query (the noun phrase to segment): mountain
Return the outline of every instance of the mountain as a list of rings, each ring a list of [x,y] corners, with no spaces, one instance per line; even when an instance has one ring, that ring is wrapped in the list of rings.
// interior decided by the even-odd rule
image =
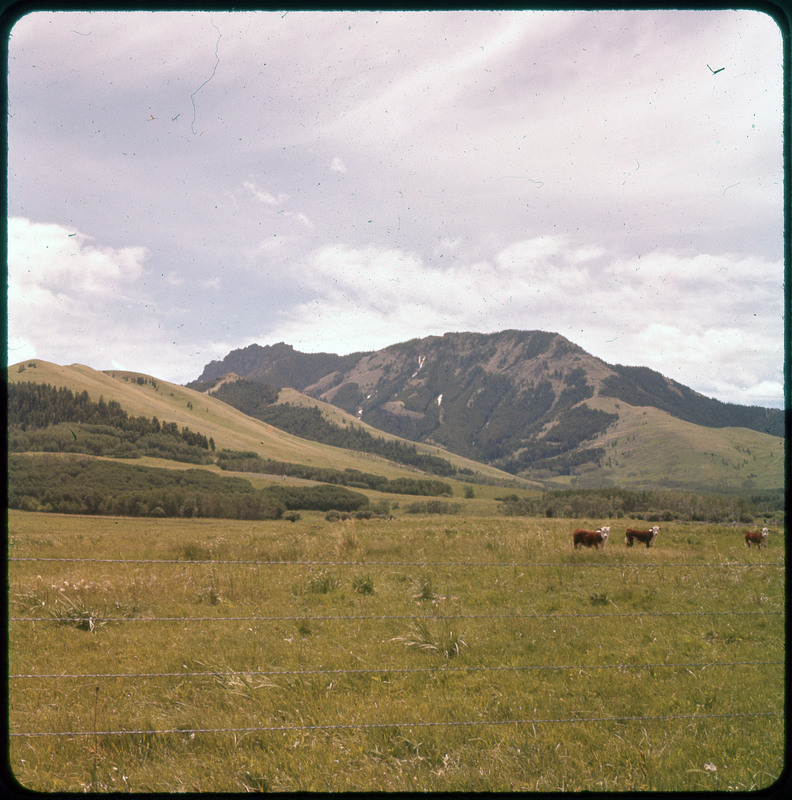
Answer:
[[[293,388],[319,401],[332,404],[377,429],[417,442],[435,445],[444,450],[550,486],[653,485],[699,488],[780,488],[783,484],[784,411],[735,405],[708,398],[650,369],[606,364],[556,332],[509,330],[493,334],[455,333],[410,340],[380,350],[346,355],[300,353],[284,343],[268,346],[250,345],[208,365],[196,383],[214,380],[230,372],[259,383]]]
[[[358,358],[358,353],[344,357],[328,353],[308,354],[297,351],[290,345],[279,343],[272,346],[263,346],[253,344],[245,348],[233,351],[221,361],[212,361],[207,365],[198,381],[203,382],[213,381],[231,372],[260,383],[278,387],[302,387],[312,384],[328,374],[343,369],[349,365],[354,365]]]
[[[115,402],[130,415],[154,418],[212,439],[219,453],[223,449],[253,453],[263,459],[310,466],[317,469],[356,470],[365,473],[374,473],[390,480],[421,477],[433,478],[437,476],[374,454],[358,452],[301,438],[244,413],[210,394],[168,382],[143,373],[116,370],[100,371],[78,364],[62,366],[38,358],[8,366],[7,379],[9,383],[35,383],[61,387],[75,393],[86,392],[91,401]],[[417,449],[423,454],[448,461],[470,481],[504,486],[527,487],[526,482],[493,468],[440,450],[432,446],[418,444]],[[296,405],[299,395],[285,392]],[[137,462],[150,464],[161,459],[144,459]],[[174,464],[173,468],[184,468],[183,464]],[[206,469],[217,470],[217,466],[211,465]]]

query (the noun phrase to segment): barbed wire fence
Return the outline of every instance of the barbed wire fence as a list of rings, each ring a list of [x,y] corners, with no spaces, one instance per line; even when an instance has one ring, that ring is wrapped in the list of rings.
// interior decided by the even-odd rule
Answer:
[[[711,719],[784,717],[784,712],[736,712],[716,714],[691,714],[599,717],[535,718],[510,720],[422,721],[401,721],[377,723],[340,723],[309,725],[289,725],[213,728],[185,728],[169,729],[48,732],[11,732],[9,736],[24,737],[81,737],[135,735],[160,735],[175,734],[184,735],[210,733],[293,732],[331,730],[359,730],[372,729],[446,727],[524,726],[538,724],[586,723],[648,721],[694,720]]]
[[[508,666],[504,665],[358,668],[279,670],[218,670],[165,672],[23,673],[8,674],[8,681],[129,680],[152,680],[160,678],[197,678],[242,676],[277,677],[414,674],[468,674],[480,672],[525,672],[579,670],[619,670],[662,669],[763,668],[784,666],[784,660],[756,660],[752,661],[727,661],[541,665]],[[401,728],[512,726],[559,724],[612,723],[740,718],[784,718],[784,710],[684,714],[472,720],[373,722],[227,727],[53,731],[9,731],[9,737],[61,737],[222,734]],[[366,615],[262,615],[240,616],[102,617],[96,622],[135,623],[321,622],[326,621],[357,622],[363,621],[376,622],[398,620],[426,621],[445,620],[568,619],[732,617],[782,617],[783,611],[699,610],[692,611],[642,611],[598,613],[457,613]],[[571,562],[522,562],[295,560],[208,559],[112,559],[81,557],[14,556],[6,558],[8,562],[27,562],[172,565],[213,567],[222,565],[319,567],[516,568],[557,568],[574,566]],[[575,567],[630,569],[683,568],[785,568],[785,562],[758,561],[621,563],[620,562],[574,562]],[[75,617],[43,616],[12,616],[8,623],[76,623]]]
[[[412,561],[267,560],[181,559],[103,559],[83,557],[64,558],[56,557],[8,557],[9,562],[115,563],[122,564],[172,564],[213,566],[218,565],[293,566],[360,566],[379,567],[383,566],[416,567],[462,567],[525,568],[529,567],[546,568],[571,567],[573,562],[556,562],[552,563],[532,562],[514,562]],[[709,568],[722,567],[726,568],[749,567],[785,567],[785,562],[744,562],[730,561],[717,563],[701,562],[660,562],[632,563],[580,561],[573,563],[575,567],[595,567],[640,569],[662,567],[698,567]]]

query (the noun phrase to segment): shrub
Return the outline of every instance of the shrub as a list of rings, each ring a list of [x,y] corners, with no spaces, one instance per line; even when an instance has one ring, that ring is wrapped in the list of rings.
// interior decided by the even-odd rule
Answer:
[[[411,622],[411,628],[408,634],[394,638],[390,641],[399,642],[408,647],[414,647],[423,651],[439,653],[446,658],[452,658],[461,654],[461,649],[467,646],[466,642],[448,626],[437,632],[433,631],[426,620],[416,619]]]
[[[76,602],[62,594],[60,599],[69,605],[65,611],[57,607],[50,612],[51,617],[60,621],[60,624],[72,625],[78,629],[93,632],[98,627],[105,625],[104,615],[96,610],[85,605],[81,598]]]
[[[336,590],[340,584],[339,580],[327,571],[323,571],[309,580],[308,588],[311,593],[320,594],[326,594]]]
[[[373,579],[369,574],[364,576],[358,576],[352,579],[352,588],[356,593],[361,594],[369,595],[373,593],[374,589]]]
[[[427,576],[422,576],[419,581],[417,593],[413,595],[413,599],[421,601],[440,599],[445,599],[435,593],[432,582],[431,577]]]
[[[606,593],[595,593],[590,595],[589,601],[592,606],[597,606],[608,605],[610,601]]]

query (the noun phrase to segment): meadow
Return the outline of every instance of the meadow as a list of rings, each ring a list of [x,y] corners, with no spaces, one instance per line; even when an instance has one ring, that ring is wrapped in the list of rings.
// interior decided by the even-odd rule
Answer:
[[[571,530],[605,523],[594,519],[398,515],[393,520],[327,521],[320,512],[304,512],[298,522],[94,517],[10,511],[8,519],[9,766],[21,786],[38,791],[616,791],[754,790],[769,786],[781,775],[784,757],[785,552],[783,529],[771,528],[768,549],[747,551],[739,527],[699,523],[663,523],[654,547],[624,547],[624,528],[646,524],[627,518],[611,521],[611,538],[604,550],[572,550]]]

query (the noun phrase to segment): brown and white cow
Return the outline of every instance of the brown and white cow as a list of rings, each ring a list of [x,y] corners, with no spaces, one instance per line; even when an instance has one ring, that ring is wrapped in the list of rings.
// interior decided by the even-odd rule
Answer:
[[[642,530],[629,528],[626,530],[625,541],[628,547],[632,547],[635,540],[644,543],[648,549],[654,542],[659,532],[659,526],[654,526],[648,530]]]
[[[591,547],[604,548],[608,538],[608,534],[610,530],[610,526],[604,526],[595,531],[591,531],[583,529],[576,529],[573,533],[573,538],[574,548],[577,549],[582,546]]]
[[[767,543],[769,532],[768,528],[764,527],[760,532],[754,532],[750,531],[745,533],[745,541],[746,547],[750,548],[751,544],[756,544],[760,550],[763,545],[767,546]]]

